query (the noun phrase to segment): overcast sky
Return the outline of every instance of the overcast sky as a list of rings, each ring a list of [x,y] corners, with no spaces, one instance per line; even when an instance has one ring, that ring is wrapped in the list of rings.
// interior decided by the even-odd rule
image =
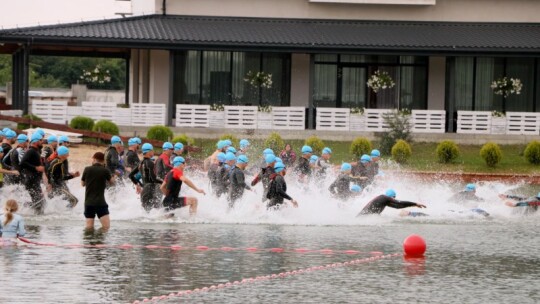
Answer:
[[[40,24],[53,24],[85,20],[92,20],[117,17],[114,13],[124,10],[129,7],[129,2],[110,0],[0,0],[0,27],[4,28],[32,26]]]

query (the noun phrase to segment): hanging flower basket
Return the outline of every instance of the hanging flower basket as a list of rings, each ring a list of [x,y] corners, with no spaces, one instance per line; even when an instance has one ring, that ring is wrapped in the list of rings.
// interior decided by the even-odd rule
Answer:
[[[272,80],[272,74],[266,73],[261,71],[256,73],[249,70],[244,79],[245,82],[249,83],[252,87],[257,88],[261,87],[262,88],[269,89],[271,88],[273,83]]]
[[[367,86],[372,89],[374,93],[378,93],[381,90],[394,87],[395,83],[387,72],[376,70],[369,78],[367,82]]]
[[[520,80],[521,79],[504,77],[496,80],[492,82],[491,87],[496,95],[503,95],[505,98],[512,94],[514,94],[519,95],[521,91],[523,85]]]

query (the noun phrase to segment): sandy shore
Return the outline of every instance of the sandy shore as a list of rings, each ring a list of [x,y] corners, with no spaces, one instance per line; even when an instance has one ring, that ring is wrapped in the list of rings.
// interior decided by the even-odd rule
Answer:
[[[83,169],[87,166],[90,166],[92,163],[92,155],[96,152],[105,152],[106,146],[101,146],[82,144],[74,145],[69,147],[70,153],[69,159],[69,163],[70,171],[78,171],[82,173]]]

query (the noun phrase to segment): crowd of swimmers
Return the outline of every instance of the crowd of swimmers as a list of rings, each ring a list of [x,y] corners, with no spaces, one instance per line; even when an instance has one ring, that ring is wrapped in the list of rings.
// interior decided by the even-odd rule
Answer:
[[[135,137],[128,140],[126,149],[120,137],[113,136],[106,151],[93,154],[92,165],[85,168],[83,173],[69,171],[69,138],[65,136],[45,135],[44,131],[38,128],[29,136],[6,129],[0,131],[1,148],[0,185],[21,185],[28,193],[31,201],[26,204],[38,214],[44,213],[45,198],[59,197],[67,202],[67,208],[74,208],[79,201],[69,190],[66,181],[81,176],[81,184],[85,188],[85,205],[84,212],[87,228],[93,228],[95,216],[99,219],[104,229],[110,226],[108,205],[105,199],[105,190],[118,184],[132,183],[140,197],[142,207],[147,211],[154,209],[164,209],[170,217],[175,209],[189,207],[189,214],[197,213],[198,199],[192,196],[180,196],[183,183],[204,196],[206,191],[195,185],[185,174],[184,144],[167,142],[162,145],[160,155],[156,156],[152,145]],[[236,149],[230,140],[218,140],[216,149],[204,162],[204,170],[209,181],[211,196],[227,198],[229,208],[235,208],[235,204],[243,198],[245,190],[250,191],[258,184],[262,184],[262,201],[268,209],[280,209],[288,202],[294,207],[298,207],[298,202],[287,192],[287,180],[294,181],[302,188],[307,189],[312,182],[320,189],[330,172],[337,172],[337,176],[327,190],[337,201],[352,200],[384,174],[379,170],[380,151],[375,149],[369,154],[364,154],[355,162],[333,165],[331,161],[332,149],[328,147],[322,149],[320,156],[314,155],[312,147],[304,145],[298,156],[289,144],[279,154],[268,147],[262,151],[261,158],[252,165],[247,155],[250,145],[249,139],[242,139]],[[396,190],[390,189],[375,197],[357,215],[380,214],[387,207],[399,209],[410,207],[427,208],[424,204],[396,199]],[[24,226],[22,219],[12,214],[18,210],[17,201],[10,200],[5,203],[5,212],[1,219],[0,230],[5,236],[12,235],[14,223]],[[507,200],[506,205],[513,207],[527,207],[532,211],[536,211],[540,202],[540,192],[536,197],[528,198],[500,194],[501,198]],[[468,184],[465,189],[452,197],[451,201],[483,201],[476,194],[476,185]],[[403,211],[400,216],[428,216],[423,212]],[[489,217],[487,212],[477,207],[466,211]],[[246,175],[253,175],[251,181],[247,180]],[[289,171],[292,177],[284,178]],[[18,234],[24,234],[24,227]],[[248,168],[256,168],[248,173]]]

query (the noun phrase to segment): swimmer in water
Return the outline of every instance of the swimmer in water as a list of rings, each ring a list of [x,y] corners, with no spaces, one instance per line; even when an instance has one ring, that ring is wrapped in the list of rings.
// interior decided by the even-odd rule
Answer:
[[[466,201],[475,201],[480,202],[484,201],[484,199],[476,195],[476,185],[472,183],[468,183],[470,184],[467,184],[464,190],[457,193],[453,195],[450,199],[451,202],[455,202],[462,203]]]
[[[380,195],[371,200],[362,210],[356,217],[363,215],[370,214],[380,214],[387,207],[399,209],[410,207],[426,208],[425,205],[413,202],[396,200],[396,192],[392,189],[388,189],[384,195]]]
[[[24,220],[20,215],[16,214],[18,209],[18,205],[16,201],[12,199],[6,201],[4,208],[5,213],[0,216],[0,231],[1,239],[9,241],[10,243],[14,241],[17,237],[21,237],[26,234]]]
[[[532,213],[537,211],[540,204],[540,192],[534,197],[526,198],[526,197],[511,195],[500,194],[499,197],[502,199],[510,199],[505,202],[505,206],[506,205],[510,207],[527,207],[526,212],[528,213]]]

